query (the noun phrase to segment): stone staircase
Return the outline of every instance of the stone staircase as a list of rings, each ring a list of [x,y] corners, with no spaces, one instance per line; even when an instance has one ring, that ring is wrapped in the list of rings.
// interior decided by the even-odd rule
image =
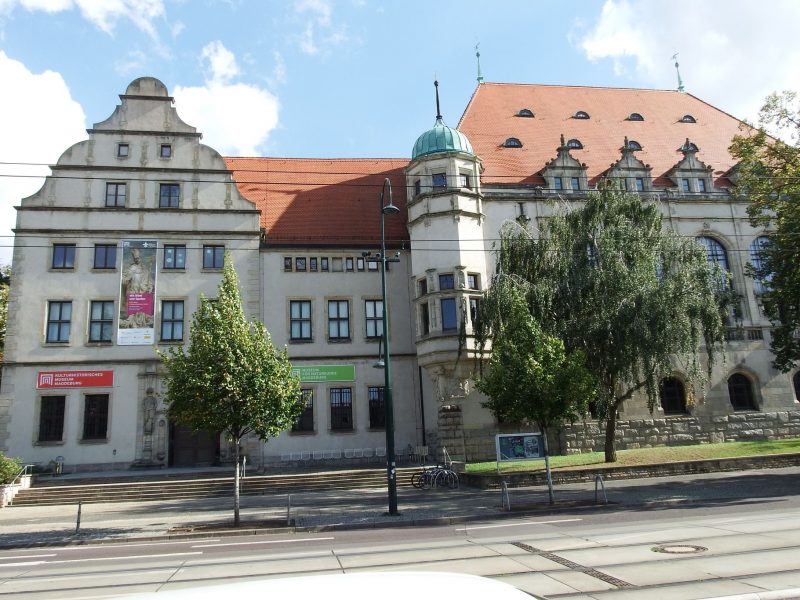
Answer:
[[[11,506],[73,505],[79,502],[86,503],[137,502],[231,496],[233,492],[233,474],[224,477],[220,471],[212,473],[189,473],[182,475],[165,475],[149,474],[140,476],[98,477],[82,479],[62,479],[54,478],[37,482],[33,487],[20,491],[14,499]],[[240,495],[291,494],[307,492],[352,490],[369,488],[374,489],[386,487],[386,469],[359,469],[273,475],[249,475],[241,480]],[[409,487],[411,474],[418,469],[413,467],[397,469],[397,489]]]

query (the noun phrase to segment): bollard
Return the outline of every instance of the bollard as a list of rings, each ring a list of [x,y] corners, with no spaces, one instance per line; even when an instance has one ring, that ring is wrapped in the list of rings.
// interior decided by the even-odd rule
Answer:
[[[291,495],[287,493],[287,506],[286,521],[287,527],[291,527]]]
[[[501,510],[511,511],[510,497],[507,484],[505,481],[501,481]]]
[[[598,482],[603,494],[604,504],[608,503],[604,482],[602,473],[595,474],[595,503],[598,503]]]
[[[75,535],[79,533],[81,518],[82,506],[82,502],[80,499],[78,505],[77,520],[76,524]]]

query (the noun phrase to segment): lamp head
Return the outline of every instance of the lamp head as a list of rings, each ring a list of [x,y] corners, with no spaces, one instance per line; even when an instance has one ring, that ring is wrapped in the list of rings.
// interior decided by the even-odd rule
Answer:
[[[401,210],[390,201],[390,204],[386,205],[382,209],[383,214],[387,215],[391,215],[398,214]]]

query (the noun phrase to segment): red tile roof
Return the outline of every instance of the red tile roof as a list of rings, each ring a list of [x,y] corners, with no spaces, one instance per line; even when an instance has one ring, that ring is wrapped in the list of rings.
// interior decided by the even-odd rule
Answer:
[[[225,158],[228,168],[232,170],[240,193],[261,211],[260,223],[267,233],[267,243],[271,245],[294,246],[342,246],[378,249],[380,240],[380,223],[379,200],[384,180],[388,176],[392,186],[394,204],[400,208],[400,215],[385,218],[387,246],[399,247],[408,241],[405,183],[403,171],[409,159],[310,159],[288,158]]]
[[[634,155],[651,166],[655,185],[674,185],[662,178],[683,156],[678,150],[688,137],[699,149],[697,158],[712,167],[715,180],[736,164],[727,151],[733,136],[741,133],[739,120],[687,93],[663,90],[515,84],[484,83],[478,86],[457,127],[467,136],[485,168],[482,178],[483,183],[544,183],[537,175],[549,160],[555,157],[561,134],[568,140],[576,137],[583,145],[583,149],[570,151],[572,156],[587,165],[590,184],[622,156],[620,152],[625,136],[640,143],[644,149]],[[501,145],[510,137],[517,137],[523,144],[523,148],[506,148]],[[534,112],[535,118],[516,117],[516,113],[525,107]],[[681,123],[679,119],[688,114],[697,119],[695,124]],[[642,114],[644,121],[630,121],[626,118],[633,112]],[[571,118],[578,111],[588,112],[590,119]]]

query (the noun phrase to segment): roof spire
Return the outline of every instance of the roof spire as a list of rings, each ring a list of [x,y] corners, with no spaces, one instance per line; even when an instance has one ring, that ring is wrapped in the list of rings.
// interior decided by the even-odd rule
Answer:
[[[440,104],[438,88],[439,84],[438,80],[434,81],[436,100],[436,108],[437,112],[436,117],[437,120],[442,120],[442,117],[440,109]]]
[[[678,53],[676,52],[672,57],[673,60],[675,60],[674,66],[675,66],[677,74],[678,84],[677,91],[684,92],[684,86],[680,74],[678,60],[677,62]]]
[[[485,81],[481,73],[480,61],[479,42],[475,46],[477,62],[477,80],[478,84],[481,84]]]

